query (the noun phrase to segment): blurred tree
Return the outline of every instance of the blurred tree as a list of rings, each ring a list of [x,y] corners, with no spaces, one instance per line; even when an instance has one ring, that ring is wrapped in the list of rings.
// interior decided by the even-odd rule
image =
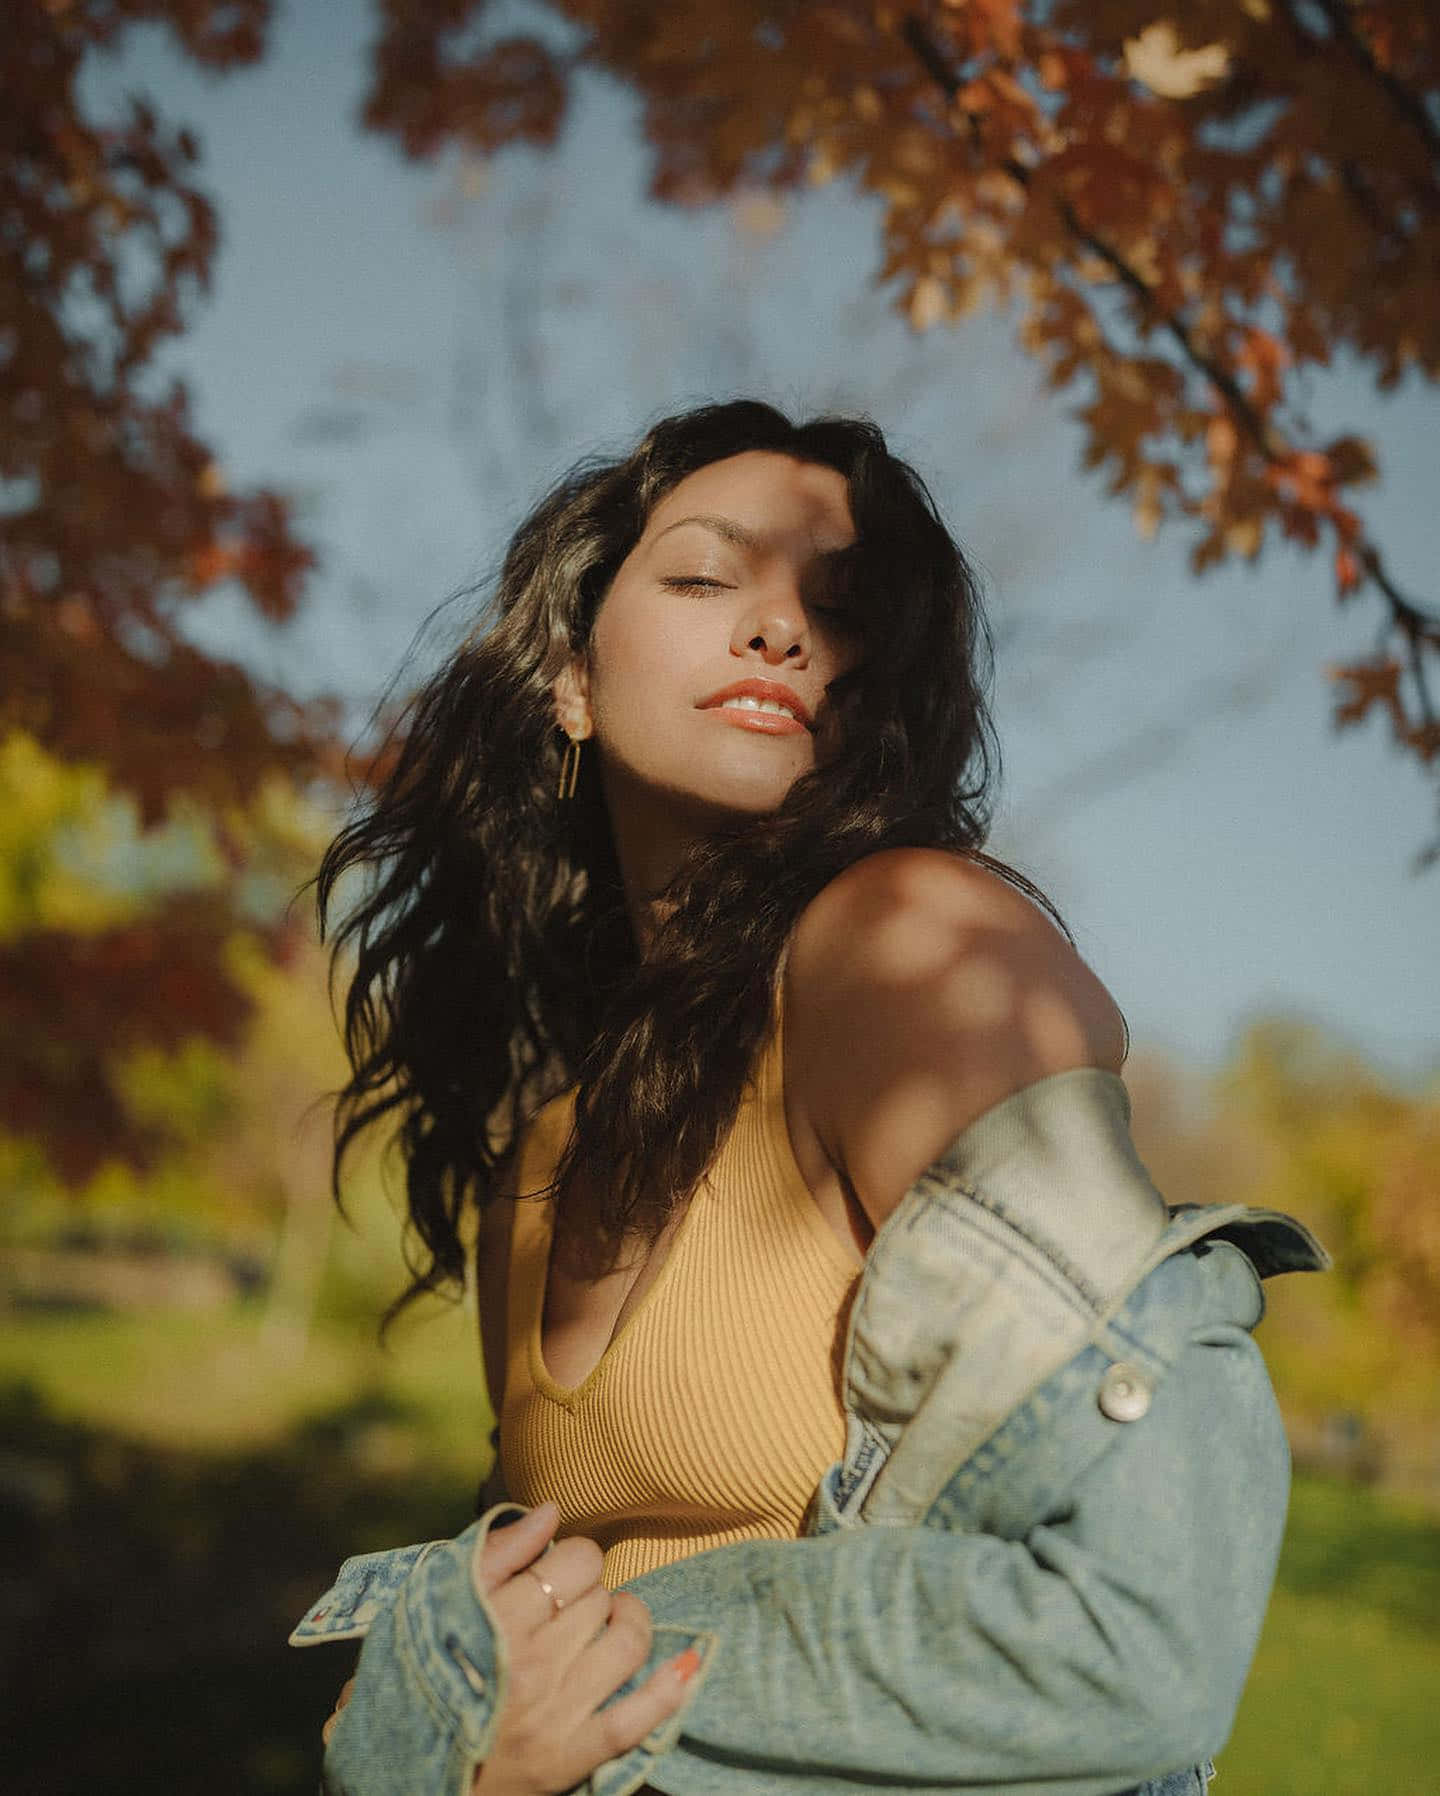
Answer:
[[[1344,1475],[1376,1477],[1433,1501],[1440,1493],[1440,1208],[1436,1202],[1440,1147],[1440,1061],[1427,1078],[1407,1086],[1381,1074],[1341,1038],[1313,1020],[1275,1013],[1252,1020],[1219,1072],[1205,1076],[1157,1050],[1139,1050],[1125,1066],[1137,1151],[1168,1202],[1244,1202],[1283,1209],[1306,1220],[1331,1252],[1336,1266],[1326,1278],[1279,1278],[1266,1287],[1266,1324],[1261,1338],[1298,1458]]]
[[[1379,1075],[1355,1051],[1312,1022],[1271,1016],[1251,1025],[1214,1088],[1214,1130],[1252,1174],[1241,1191],[1217,1193],[1284,1209],[1307,1220],[1334,1255],[1335,1269],[1326,1279],[1280,1279],[1267,1290],[1267,1354],[1297,1453],[1319,1464],[1433,1495],[1440,1487],[1440,1215],[1436,1202],[1436,1169],[1440,1164],[1440,1078],[1407,1092]]]
[[[510,142],[555,143],[575,71],[599,68],[639,92],[656,161],[649,194],[662,202],[695,207],[747,189],[773,194],[849,172],[886,202],[882,280],[917,330],[962,318],[986,298],[1023,300],[1019,337],[1057,388],[1081,386],[1086,465],[1107,472],[1109,493],[1127,495],[1143,535],[1171,517],[1191,523],[1196,573],[1237,554],[1253,560],[1276,533],[1329,554],[1341,600],[1371,586],[1384,607],[1374,653],[1331,669],[1339,728],[1382,709],[1398,741],[1427,768],[1440,761],[1440,722],[1428,683],[1440,643],[1440,614],[1402,592],[1349,496],[1377,473],[1371,445],[1352,433],[1320,438],[1302,409],[1302,374],[1343,351],[1371,368],[1381,386],[1440,372],[1440,37],[1435,10],[1400,0],[1197,0],[1165,17],[1150,0],[940,0],[714,5],[705,0],[556,0],[553,10],[576,28],[572,47],[559,50],[530,35],[479,42],[480,0],[384,0],[365,121],[420,158],[457,142],[482,155]],[[1440,833],[1418,855],[1416,869],[1440,860]]]
[[[234,1103],[225,1095],[244,1064],[230,1062],[276,1002],[272,983],[312,942],[296,921],[274,926],[272,916],[318,859],[322,839],[320,819],[277,774],[223,818],[231,859],[218,849],[213,815],[183,792],[172,801],[166,825],[143,832],[135,798],[108,790],[102,769],[63,763],[24,731],[0,739],[0,982],[4,1051],[0,1055],[0,1124],[13,1142],[29,1139],[42,1148],[51,1173],[78,1189],[111,1160],[151,1171],[180,1148],[215,1152],[217,1129],[247,1094],[237,1085]],[[327,1027],[339,1052],[324,999],[318,998],[307,1030],[289,1024],[296,1043]],[[278,1098],[255,1100],[271,1129],[284,1120]],[[314,1092],[290,1067],[291,1090]]]
[[[133,813],[111,803],[103,773],[93,766],[66,766],[24,731],[13,731],[0,742],[0,1052],[0,1115],[10,1133],[40,1141],[53,1168],[68,1180],[83,1180],[111,1152],[148,1164],[166,1136],[125,1107],[114,1077],[115,1057],[140,1042],[173,1049],[192,1032],[233,1040],[240,1017],[217,959],[230,918],[213,889],[218,858],[197,833],[169,829],[172,852],[184,832],[189,870],[170,877],[171,891],[157,898],[145,893],[138,865],[127,878],[106,869],[126,841],[134,842]]]
[[[1440,1151],[1440,1084],[1419,1095],[1402,1092],[1378,1077],[1360,1056],[1314,1026],[1278,1017],[1252,1026],[1219,1086],[1233,1129],[1256,1131],[1268,1150],[1269,1165],[1260,1176],[1269,1202],[1311,1218],[1336,1257],[1335,1278],[1328,1280],[1339,1300],[1403,1356],[1419,1355],[1440,1371],[1440,1213],[1435,1200]]]
[[[208,815],[219,855],[210,886],[104,919],[60,909],[8,922],[0,955],[0,1121],[37,1136],[68,1177],[81,1178],[112,1153],[143,1164],[158,1150],[155,1135],[126,1115],[106,1067],[117,1044],[172,1045],[189,1033],[233,1041],[249,1002],[220,959],[248,873],[241,811],[274,776],[340,778],[336,701],[302,703],[187,643],[177,621],[183,607],[227,581],[276,622],[294,614],[311,553],[293,537],[284,501],[269,491],[232,493],[210,449],[193,433],[184,386],[159,379],[156,357],[207,283],[217,235],[212,207],[190,180],[199,145],[136,98],[122,117],[99,121],[85,115],[83,68],[134,25],[164,24],[196,62],[219,72],[256,60],[264,46],[269,0],[134,0],[123,7],[50,0],[7,8],[0,68],[0,738],[19,744],[7,766],[8,792],[66,780],[41,769],[26,741],[68,764],[100,767],[115,790],[133,795],[143,829],[159,823],[181,798]],[[287,951],[293,926],[250,917],[273,955]]]
[[[283,961],[245,914],[265,916],[319,859],[328,829],[327,818],[273,776],[229,827],[244,851],[245,878],[227,906],[214,901],[226,870],[200,808],[142,835],[132,798],[107,792],[99,770],[68,767],[19,731],[0,745],[0,966],[12,981],[11,1008],[22,1024],[0,1068],[0,1115],[14,1119],[0,1135],[0,1177],[51,1215],[58,1195],[82,1199],[91,1221],[161,1222],[195,1238],[258,1249],[271,1262],[263,1343],[289,1359],[303,1359],[333,1230],[335,1209],[330,1200],[331,1125],[324,1100],[345,1078],[345,1056],[329,1009],[325,954],[311,931],[295,932]],[[177,906],[213,903],[213,966],[156,966],[152,944]],[[123,997],[147,981],[161,989],[166,1027],[131,1028]],[[69,965],[71,979],[57,991],[38,991],[31,960],[46,970]],[[86,1006],[109,1002],[106,1033],[86,1026]],[[138,1158],[115,1147],[138,1142],[145,1151]],[[48,1164],[35,1164],[34,1141],[42,1143]],[[228,1000],[232,988],[245,999],[243,1011]],[[83,1153],[69,1153],[71,1137],[83,1139]],[[112,964],[128,946],[130,963]],[[220,1014],[204,1015],[207,997]]]

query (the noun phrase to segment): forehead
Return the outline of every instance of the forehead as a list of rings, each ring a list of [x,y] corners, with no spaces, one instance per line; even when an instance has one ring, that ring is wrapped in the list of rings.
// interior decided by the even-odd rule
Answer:
[[[749,451],[706,465],[684,478],[655,505],[647,522],[644,539],[651,540],[683,518],[703,512],[726,515],[777,542],[794,535],[822,552],[850,545],[855,535],[845,476],[835,469],[771,451]]]

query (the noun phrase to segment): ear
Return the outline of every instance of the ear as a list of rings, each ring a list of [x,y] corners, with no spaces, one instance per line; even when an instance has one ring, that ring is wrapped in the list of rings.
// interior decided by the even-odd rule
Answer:
[[[575,657],[552,682],[557,726],[576,741],[585,739],[593,735],[593,720],[589,698],[589,663],[582,657]]]

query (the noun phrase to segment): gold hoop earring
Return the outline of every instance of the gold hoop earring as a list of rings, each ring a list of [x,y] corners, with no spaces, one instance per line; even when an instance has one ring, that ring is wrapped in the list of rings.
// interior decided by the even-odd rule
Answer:
[[[578,780],[582,739],[567,736],[567,744],[562,760],[557,795],[559,801],[567,801],[573,798]]]

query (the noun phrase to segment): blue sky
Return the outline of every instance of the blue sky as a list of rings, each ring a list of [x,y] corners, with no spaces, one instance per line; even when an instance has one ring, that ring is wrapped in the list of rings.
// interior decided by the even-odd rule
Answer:
[[[215,79],[187,66],[148,28],[91,75],[96,99],[142,89],[202,138],[201,182],[218,202],[223,240],[212,290],[168,360],[190,382],[198,423],[237,483],[267,482],[293,494],[323,563],[299,619],[277,630],[222,596],[196,616],[193,635],[304,691],[342,691],[357,727],[403,664],[426,671],[463,629],[463,600],[418,631],[444,599],[495,569],[511,530],[549,482],[582,453],[620,450],[658,415],[703,400],[754,392],[797,414],[840,407],[869,413],[926,478],[947,521],[986,572],[997,648],[994,702],[1005,767],[991,848],[1043,886],[1128,1017],[1136,1044],[1161,1046],[1201,1069],[1219,1064],[1249,1020],[1278,1010],[1323,1022],[1399,1078],[1440,1065],[1440,872],[1410,877],[1408,860],[1433,830],[1434,790],[1378,718],[1337,735],[1325,665],[1370,648],[1381,614],[1369,595],[1338,607],[1325,561],[1282,549],[1195,581],[1177,529],[1146,542],[1078,464],[1079,432],[993,315],[916,336],[870,283],[880,260],[877,205],[840,183],[794,196],[770,237],[726,208],[688,214],[643,200],[648,162],[631,97],[590,76],[556,152],[509,151],[486,166],[414,166],[355,124],[374,24],[362,0],[296,0],[278,7],[269,56],[255,69]],[[1361,505],[1401,587],[1440,606],[1435,470],[1440,454],[1440,395],[1417,381],[1383,397],[1358,370],[1314,381],[1308,403],[1321,435],[1349,427],[1374,436],[1384,476]],[[525,14],[496,6],[491,31],[511,29]]]

